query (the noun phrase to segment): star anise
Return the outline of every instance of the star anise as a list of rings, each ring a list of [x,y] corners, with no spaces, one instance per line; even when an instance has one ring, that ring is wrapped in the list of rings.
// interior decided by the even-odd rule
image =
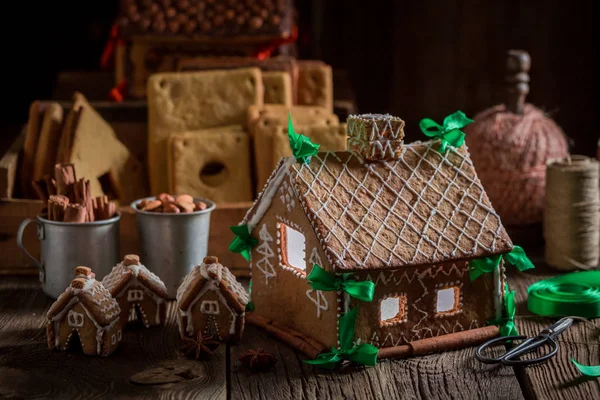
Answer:
[[[181,342],[180,350],[185,356],[190,357],[194,357],[198,359],[203,355],[207,355],[212,353],[219,347],[220,343],[214,336],[205,336],[203,337],[201,332],[198,332],[196,338],[182,337]]]
[[[261,348],[259,348],[256,350],[250,349],[243,353],[239,358],[240,362],[246,367],[252,370],[260,371],[264,371],[269,369],[276,364],[277,360],[273,354],[266,352]]]

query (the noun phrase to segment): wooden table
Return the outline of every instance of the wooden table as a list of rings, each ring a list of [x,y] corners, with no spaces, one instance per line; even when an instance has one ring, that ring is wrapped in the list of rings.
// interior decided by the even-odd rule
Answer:
[[[247,327],[241,345],[228,347],[222,346],[209,359],[201,361],[187,360],[178,352],[179,340],[173,304],[169,307],[167,326],[163,328],[145,329],[135,327],[126,331],[120,348],[108,358],[88,357],[78,353],[50,352],[46,346],[45,314],[52,301],[44,295],[35,279],[22,277],[0,277],[0,399],[43,398],[62,399],[87,398],[260,399],[421,399],[451,398],[460,399],[518,399],[522,398],[561,399],[600,399],[600,380],[582,378],[570,361],[571,356],[583,364],[600,364],[598,333],[591,324],[578,323],[559,337],[560,347],[558,355],[544,364],[523,368],[483,365],[474,358],[474,348],[403,360],[385,360],[374,367],[332,372],[316,369],[303,363],[303,356],[254,327]],[[552,321],[527,314],[526,287],[533,282],[557,274],[539,265],[533,272],[508,274],[511,288],[517,291],[518,310],[517,327],[522,334],[533,335]],[[241,366],[238,358],[243,351],[261,347],[276,355],[278,362],[272,371],[254,374]],[[157,367],[170,368],[181,382],[156,385],[141,385],[132,383],[129,378],[136,373]]]

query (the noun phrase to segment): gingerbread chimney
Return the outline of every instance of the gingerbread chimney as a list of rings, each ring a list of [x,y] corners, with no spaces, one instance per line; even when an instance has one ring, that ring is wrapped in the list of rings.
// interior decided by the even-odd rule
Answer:
[[[385,161],[397,159],[400,153],[403,142],[404,134],[403,130],[405,123],[402,119],[386,114],[364,114],[362,115],[350,115],[347,120],[348,149],[364,160],[369,161]]]

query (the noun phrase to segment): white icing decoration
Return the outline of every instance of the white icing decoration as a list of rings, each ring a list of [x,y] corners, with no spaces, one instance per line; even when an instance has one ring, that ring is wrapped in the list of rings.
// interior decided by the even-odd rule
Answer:
[[[268,285],[270,278],[276,277],[276,271],[271,261],[275,255],[272,249],[271,244],[273,242],[273,238],[268,231],[267,224],[263,224],[261,229],[259,233],[260,245],[256,248],[256,252],[262,255],[263,257],[255,263],[256,267],[264,274],[265,278],[265,283]]]
[[[318,290],[309,289],[306,293],[306,295],[315,305],[317,309],[317,318],[320,318],[322,310],[327,311],[329,307],[327,300],[324,295],[322,291]]]
[[[144,294],[143,290],[137,289],[129,289],[127,293],[127,301],[130,302],[137,302],[143,300]]]
[[[282,202],[286,207],[289,213],[293,210],[296,204],[295,199],[295,194],[291,186],[286,179],[281,186],[280,189],[281,194],[280,198]]]
[[[80,313],[70,310],[68,311],[68,316],[67,318],[69,326],[74,327],[82,327],[84,324],[84,315]]]
[[[206,314],[215,315],[219,315],[219,303],[216,301],[203,300],[200,307],[201,311],[201,313]]]
[[[446,312],[451,311],[455,309],[457,305],[455,303],[455,288],[451,287],[452,288],[441,289],[437,291],[437,295],[436,312]]]

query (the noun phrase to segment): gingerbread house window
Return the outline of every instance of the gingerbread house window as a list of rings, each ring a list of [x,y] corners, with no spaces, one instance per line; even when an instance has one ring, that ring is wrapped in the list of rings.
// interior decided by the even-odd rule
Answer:
[[[407,298],[405,294],[400,294],[387,297],[382,299],[380,303],[380,326],[391,326],[406,322],[407,318],[406,309]]]
[[[70,310],[68,313],[68,322],[69,326],[77,328],[78,327],[82,327],[84,323],[84,318],[83,314]]]
[[[436,303],[436,312],[438,316],[452,315],[460,311],[460,288],[456,286],[451,286],[453,287],[448,287],[437,290]]]
[[[305,238],[303,234],[297,230],[285,224],[279,224],[280,232],[280,246],[281,262],[283,267],[291,269],[295,272],[299,273],[302,275],[306,275],[305,246]]]
[[[143,296],[144,294],[142,290],[137,289],[133,289],[128,291],[128,295],[127,300],[130,302],[135,302],[143,300]]]
[[[218,315],[219,313],[219,305],[217,301],[210,301],[206,300],[201,302],[201,312],[204,314]]]

